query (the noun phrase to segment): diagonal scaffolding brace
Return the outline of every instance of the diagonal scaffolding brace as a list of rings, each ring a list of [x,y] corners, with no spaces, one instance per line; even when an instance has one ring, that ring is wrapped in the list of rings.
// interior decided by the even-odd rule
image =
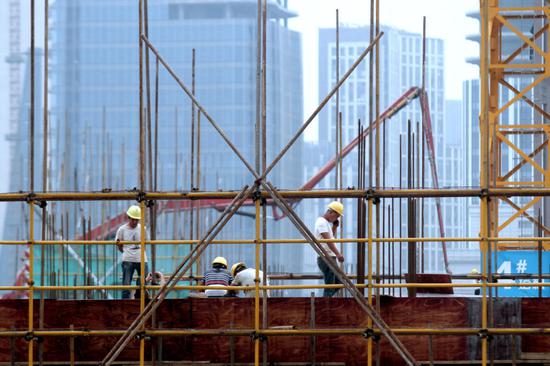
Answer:
[[[244,186],[243,188],[231,203],[218,218],[195,247],[190,252],[183,260],[160,290],[133,322],[101,362],[100,365],[108,366],[112,364],[130,341],[138,334],[146,322],[160,305],[167,295],[201,255],[210,243],[217,235],[225,225],[237,211],[256,188],[256,186]]]
[[[329,255],[322,247],[319,242],[295,212],[292,208],[270,183],[262,182],[262,186],[271,196],[276,203],[289,218],[299,231],[310,244],[315,251],[323,260],[345,287],[358,304],[373,321],[376,327],[377,326],[393,347],[407,364],[414,366],[419,364],[416,361],[397,337],[372,306],[368,302],[364,296],[354,285],[347,275],[336,265],[330,260]]]

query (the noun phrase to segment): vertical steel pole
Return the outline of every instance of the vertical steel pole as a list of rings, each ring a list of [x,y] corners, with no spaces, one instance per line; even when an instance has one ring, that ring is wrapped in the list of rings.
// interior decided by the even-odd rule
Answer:
[[[481,147],[480,156],[481,158],[480,185],[487,190],[489,181],[488,173],[489,169],[489,163],[488,159],[489,153],[488,139],[489,129],[489,96],[488,85],[489,79],[488,56],[489,50],[488,46],[489,34],[489,7],[488,0],[480,0],[481,9],[481,48],[480,71],[481,96],[480,100],[481,104],[480,121],[480,143]],[[487,329],[487,255],[488,243],[487,238],[489,234],[489,200],[487,195],[481,197],[480,204],[480,247],[482,264],[481,293],[482,297],[481,312],[481,325],[482,329]],[[481,339],[481,348],[482,366],[487,366],[487,360],[488,342],[486,336]]]
[[[368,302],[372,307],[373,299],[373,265],[372,261],[373,249],[373,227],[372,223],[373,219],[373,199],[369,197],[368,202],[368,207],[367,211],[368,219],[368,225],[367,229],[368,235]],[[368,354],[367,365],[372,366],[373,361],[372,352],[373,350],[372,337],[369,337],[367,341],[367,350]],[[367,323],[367,327],[370,329],[373,323],[371,318],[369,316]]]
[[[260,198],[255,201],[255,279],[254,324],[254,328],[256,333],[256,337],[254,341],[254,362],[255,366],[259,366],[260,358],[260,339],[257,334],[260,329],[260,301],[259,278],[260,256],[261,228]]]
[[[194,189],[195,161],[195,116],[196,112],[195,107],[195,103],[191,102],[191,139],[190,164],[190,190],[193,191]],[[194,201],[191,201],[191,206],[189,218],[189,228],[190,232],[189,237],[191,240],[194,239],[194,215],[195,205]],[[195,83],[195,47],[192,50],[192,63],[191,67],[192,73],[192,94],[195,95],[196,94]],[[191,276],[193,273],[193,267],[191,267]],[[194,244],[191,244],[191,251]]]
[[[143,313],[145,306],[145,272],[146,240],[145,217],[146,209],[145,202],[143,199],[140,203],[141,214],[140,221],[140,313]],[[140,343],[140,366],[144,366],[145,360],[145,339],[141,336]],[[145,323],[142,328],[145,329]]]
[[[145,161],[144,150],[144,131],[143,129],[144,125],[143,106],[144,108],[143,91],[143,41],[141,36],[143,32],[143,0],[139,0],[139,14],[138,18],[139,24],[139,32],[138,36],[139,44],[139,140],[138,144],[139,148],[139,188],[141,191],[145,191],[145,184],[144,177],[145,179],[144,168]]]
[[[143,41],[142,37],[143,31],[143,0],[139,0],[139,12],[138,10],[139,32],[138,36],[139,42],[139,146],[139,185],[141,192],[145,191],[145,171],[144,167],[145,163],[145,156],[144,152],[145,142],[144,129],[143,102]],[[141,243],[140,274],[140,314],[143,310],[145,305],[144,290],[144,278],[145,264],[144,260],[145,252],[145,219],[145,203],[142,199],[140,203],[141,214],[140,223],[141,227],[140,238]],[[144,338],[140,338],[140,366],[144,366],[145,350]]]
[[[335,146],[336,150],[335,157],[336,155],[335,172],[335,186],[337,190],[339,186],[339,174],[341,174],[339,161],[340,161],[339,153],[340,129],[339,95],[339,88],[335,94],[335,107],[336,109],[334,119],[335,117]],[[335,27],[336,35],[336,58],[335,67],[336,83],[340,80],[339,69],[340,57],[339,34],[339,11],[340,10],[336,9],[336,29]]]
[[[34,192],[34,106],[35,102],[34,98],[35,64],[35,17],[34,0],[30,0],[31,26],[31,40],[30,60],[31,58],[30,103],[29,130],[30,134],[29,165],[29,188],[30,192]],[[29,287],[28,294],[28,331],[33,332],[33,315],[34,311],[33,307],[34,267],[34,201],[29,201],[29,250],[29,276],[28,283]],[[34,341],[31,337],[28,348],[28,365],[33,366]]]

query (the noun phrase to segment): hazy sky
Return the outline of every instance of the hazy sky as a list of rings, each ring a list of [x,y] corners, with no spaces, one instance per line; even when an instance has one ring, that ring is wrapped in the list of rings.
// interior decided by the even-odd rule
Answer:
[[[422,18],[426,15],[427,29],[427,36],[441,38],[445,40],[446,92],[446,99],[462,99],[462,81],[478,77],[478,68],[465,62],[465,58],[478,55],[479,51],[476,43],[466,40],[466,35],[478,33],[478,22],[466,16],[467,12],[478,9],[479,5],[479,0],[380,0],[380,23],[413,32],[422,34]],[[312,66],[317,64],[318,27],[335,27],[335,10],[339,9],[340,24],[367,25],[370,21],[370,0],[289,0],[289,8],[298,12],[299,16],[290,22],[290,27],[302,32],[304,65],[308,65],[304,70],[304,113],[308,116],[314,110],[322,96],[318,96],[317,68]],[[312,125],[306,132],[306,139],[317,139],[317,125]]]
[[[479,29],[476,21],[466,17],[466,12],[478,9],[479,0],[381,0],[381,24],[392,26],[413,32],[422,33],[422,16],[427,16],[427,36],[445,39],[446,60],[446,99],[461,99],[462,80],[477,78],[477,68],[464,62],[466,57],[475,56],[478,52],[477,44],[465,40],[466,35],[476,33]],[[289,7],[300,14],[289,23],[291,27],[302,32],[304,68],[304,114],[309,115],[317,105],[319,99],[317,81],[317,30],[321,27],[335,27],[335,8],[339,9],[341,23],[346,24],[363,25],[369,22],[370,0],[289,0]],[[9,163],[9,150],[4,136],[9,132],[8,99],[8,67],[4,61],[8,51],[8,1],[0,0],[0,81],[2,85],[0,89],[0,164],[3,168],[3,177],[0,181],[0,191],[5,192],[8,188],[7,170]],[[22,50],[28,48],[28,1],[22,1]],[[42,2],[37,0],[37,30],[42,28]],[[315,139],[317,135],[316,125],[312,125],[307,131],[306,138]],[[0,203],[0,232],[3,224],[3,212],[6,205]],[[37,33],[37,47],[41,47],[41,36]]]

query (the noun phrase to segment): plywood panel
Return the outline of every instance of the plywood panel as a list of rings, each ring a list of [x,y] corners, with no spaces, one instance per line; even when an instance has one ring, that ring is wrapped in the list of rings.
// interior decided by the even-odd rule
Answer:
[[[165,300],[156,313],[158,329],[219,329],[223,328],[250,329],[254,327],[254,299],[220,298],[216,299],[191,299]],[[45,326],[49,329],[67,329],[72,323],[76,329],[122,329],[128,326],[139,312],[139,302],[134,300],[47,300],[45,304]],[[473,299],[449,297],[431,298],[403,298],[381,297],[381,315],[391,327],[435,328],[468,327],[468,304],[476,306]],[[184,336],[163,336],[162,340],[163,360],[209,361],[219,363],[229,363],[231,356],[230,338],[226,337]],[[367,317],[355,302],[348,298],[316,298],[315,303],[315,322],[317,328],[367,328]],[[361,336],[317,336],[316,362],[337,362],[352,365],[364,364],[367,356],[367,340]],[[297,329],[309,329],[311,311],[309,298],[270,298],[268,302],[268,323],[270,327],[291,326]],[[268,361],[273,362],[310,362],[310,336],[283,336],[268,339]],[[456,336],[433,336],[434,359],[451,361],[468,359],[466,337]],[[118,337],[76,337],[76,357],[77,361],[99,361],[116,341]],[[521,301],[523,326],[530,327],[550,327],[550,299],[525,299]],[[23,300],[8,300],[0,302],[0,326],[3,330],[13,328],[23,330],[27,328],[27,302]],[[68,361],[69,337],[57,337],[44,339],[45,360],[50,361]],[[417,360],[428,360],[428,336],[400,336],[401,340]],[[235,362],[253,362],[253,341],[250,336],[233,337]],[[550,337],[525,336],[523,344],[523,352],[541,352],[550,348]],[[380,344],[382,364],[401,365],[402,361],[386,340],[382,339]],[[139,341],[132,341],[121,355],[120,360],[138,360]],[[11,349],[9,339],[0,339],[0,361],[10,361]],[[17,361],[25,361],[27,354],[27,343],[21,339],[15,341]],[[149,358],[152,344],[148,341],[146,349]]]

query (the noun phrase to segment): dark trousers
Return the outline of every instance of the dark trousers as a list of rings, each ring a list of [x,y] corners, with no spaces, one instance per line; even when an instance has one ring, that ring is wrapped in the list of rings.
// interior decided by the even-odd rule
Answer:
[[[123,285],[127,286],[131,284],[134,271],[136,271],[138,276],[136,283],[137,286],[140,286],[141,267],[141,263],[137,262],[129,262],[123,261],[122,263]],[[130,290],[126,289],[122,291],[122,299],[130,299]],[[140,298],[140,290],[138,289],[135,293],[135,298]],[[145,273],[149,273],[148,272],[147,262],[145,265]]]
[[[321,257],[317,257],[317,262],[318,266],[323,274],[325,284],[339,284],[341,283],[332,270],[328,266],[325,262]],[[323,297],[331,297],[340,289],[334,288],[325,288],[323,292]],[[330,257],[330,260],[335,264],[333,265],[337,265],[336,257]]]

